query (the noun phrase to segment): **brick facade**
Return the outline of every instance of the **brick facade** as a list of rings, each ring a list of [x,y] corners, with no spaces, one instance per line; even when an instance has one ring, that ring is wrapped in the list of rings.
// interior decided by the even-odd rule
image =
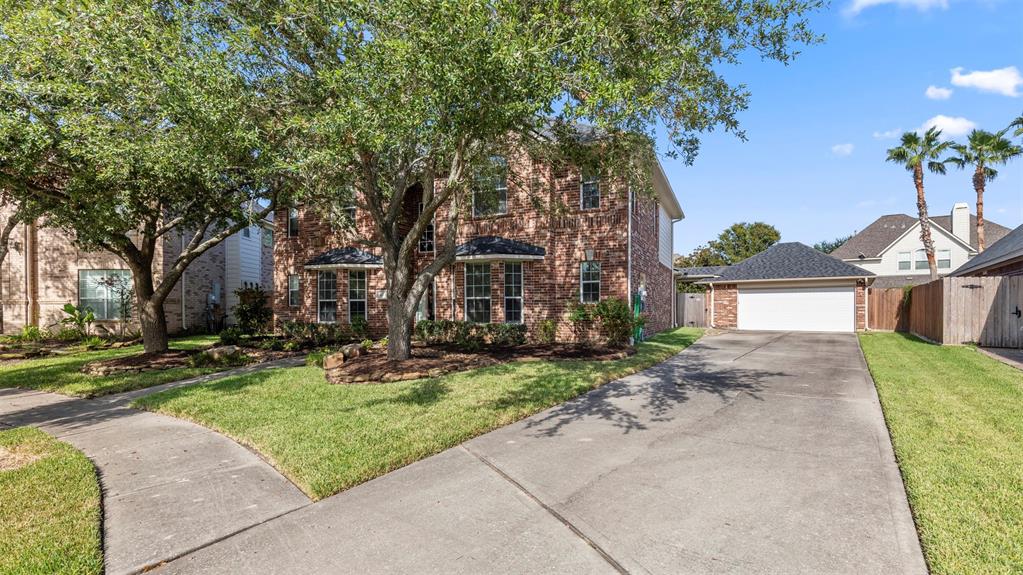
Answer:
[[[647,288],[648,334],[671,327],[672,270],[657,261],[658,221],[655,200],[643,199],[630,217],[627,190],[606,180],[600,182],[600,207],[582,210],[580,171],[574,168],[554,168],[521,158],[509,158],[509,171],[516,176],[508,178],[507,214],[475,218],[468,215],[461,217],[455,243],[460,244],[481,236],[495,236],[527,243],[547,250],[542,260],[521,260],[523,276],[523,321],[532,333],[543,320],[556,320],[560,340],[574,337],[567,316],[580,300],[580,266],[589,256],[600,264],[600,298],[616,297],[628,301],[628,218],[633,216],[633,290],[642,284]],[[374,230],[367,215],[357,211],[355,230],[335,229],[314,210],[298,208],[298,236],[288,238],[288,210],[282,209],[275,214],[274,281],[274,308],[276,320],[316,321],[318,271],[305,269],[306,261],[328,250],[348,246],[360,247],[359,238],[370,238]],[[465,261],[456,261],[434,277],[434,318],[465,320]],[[386,334],[386,300],[379,298],[387,292],[382,269],[368,270],[368,323],[374,336]],[[490,262],[491,296],[491,322],[504,322],[504,261],[494,257]],[[337,269],[338,322],[347,321],[347,269]],[[435,241],[438,249],[444,244],[448,206],[443,206],[436,212]],[[289,305],[288,275],[300,276],[299,306]],[[418,208],[418,192],[410,190],[406,197],[407,213]],[[433,259],[434,253],[420,253],[415,264],[421,268]],[[530,190],[522,189],[515,182],[529,182]]]
[[[17,333],[27,324],[49,329],[59,328],[59,321],[65,315],[61,310],[65,303],[79,303],[79,271],[84,270],[126,270],[127,266],[119,257],[107,252],[82,250],[75,246],[70,237],[59,229],[42,227],[35,223],[31,225],[19,225],[11,236],[9,253],[0,270],[0,283],[3,291],[0,300],[4,313],[3,333]],[[206,326],[205,314],[207,298],[216,290],[218,302],[223,302],[225,294],[225,267],[224,242],[207,251],[189,266],[182,280],[173,288],[164,305],[169,331],[175,333],[185,330],[201,330]],[[162,271],[171,265],[181,249],[181,238],[170,233],[158,247],[154,259],[155,277],[158,281]],[[272,260],[267,258],[263,267],[264,278],[272,278]],[[115,327],[115,321],[98,321],[97,325]],[[186,295],[182,301],[182,288]]]
[[[857,331],[866,331],[866,326],[867,311],[866,306],[866,284],[865,280],[857,280],[855,291],[855,297],[856,319],[855,319]]]

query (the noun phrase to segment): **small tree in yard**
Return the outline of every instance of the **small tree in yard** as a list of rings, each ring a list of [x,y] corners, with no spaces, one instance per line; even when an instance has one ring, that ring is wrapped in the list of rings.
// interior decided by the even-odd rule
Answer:
[[[924,188],[924,167],[935,174],[946,174],[946,168],[940,159],[953,143],[940,140],[941,131],[932,126],[922,135],[916,132],[907,132],[902,135],[900,146],[887,150],[887,161],[899,164],[911,173],[916,190],[921,242],[924,247],[930,270],[930,277],[932,281],[938,278],[937,268]]]
[[[163,352],[169,347],[163,303],[189,264],[220,241],[271,212],[284,184],[273,164],[272,111],[263,106],[270,88],[257,86],[234,65],[222,39],[205,33],[202,24],[210,14],[202,4],[168,2],[87,2],[83,0],[0,1],[0,187],[19,200],[38,202],[46,212],[49,224],[62,228],[84,249],[103,249],[119,256],[131,271],[146,352]],[[155,274],[164,246],[182,248]]]
[[[823,4],[818,0],[719,0],[699,3],[619,2],[615,3],[406,0],[329,3],[310,0],[226,1],[217,2],[218,33],[246,55],[247,75],[283,87],[277,108],[302,135],[299,169],[307,190],[303,203],[329,215],[355,204],[374,223],[372,237],[356,239],[381,251],[388,290],[388,357],[401,360],[410,357],[411,328],[418,302],[436,274],[454,261],[457,228],[469,208],[472,185],[502,167],[492,157],[526,154],[526,161],[569,162],[577,166],[598,165],[602,172],[644,194],[653,157],[652,137],[659,123],[674,145],[668,153],[694,159],[699,133],[720,126],[741,135],[735,115],[746,107],[749,95],[743,86],[732,86],[718,74],[719,64],[736,63],[747,53],[787,63],[794,55],[793,46],[820,40],[808,30],[804,15]],[[435,260],[418,270],[413,266],[419,238],[441,208]],[[408,210],[405,201],[410,189],[422,189],[422,210]]]

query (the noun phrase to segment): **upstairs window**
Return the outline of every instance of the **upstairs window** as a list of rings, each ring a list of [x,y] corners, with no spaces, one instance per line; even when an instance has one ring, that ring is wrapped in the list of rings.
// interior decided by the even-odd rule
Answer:
[[[907,251],[908,252],[899,252],[898,257],[898,270],[910,270],[912,266],[912,253]]]
[[[946,249],[944,250],[936,250],[937,267],[940,269],[949,269],[951,266],[951,250]]]
[[[366,272],[363,270],[349,270],[348,294],[349,320],[350,323],[357,318],[366,319],[367,315],[367,295]]]
[[[926,251],[922,249],[915,251],[915,269],[920,270],[929,269],[929,266],[927,258]]]
[[[345,226],[350,227],[354,227],[356,223],[357,208],[353,205],[343,207],[342,212],[342,222]]]
[[[287,237],[297,237],[299,234],[299,213],[297,208],[291,207],[288,212],[287,233]]]
[[[477,323],[491,323],[491,297],[490,264],[485,262],[480,264],[465,264],[465,321]]]
[[[317,293],[318,299],[318,314],[317,318],[319,323],[336,323],[337,317],[337,291],[336,274],[332,271],[320,271],[318,274]]]
[[[507,214],[507,179],[508,167],[507,162],[503,157],[495,156],[491,158],[490,170],[476,179],[472,197],[472,208],[474,217],[482,217]]]
[[[589,169],[582,172],[581,181],[581,210],[600,208],[599,175],[596,170]]]
[[[243,237],[247,238],[251,237],[251,227],[246,227],[242,229],[242,233]]]
[[[419,241],[419,251],[425,253],[433,253],[435,248],[434,241],[434,222],[432,218],[431,221],[427,225],[422,234]],[[424,210],[424,205],[421,201],[419,204],[419,214],[421,215]]]
[[[580,274],[580,301],[583,303],[597,303],[600,299],[600,262],[594,261],[586,261],[581,263]]]

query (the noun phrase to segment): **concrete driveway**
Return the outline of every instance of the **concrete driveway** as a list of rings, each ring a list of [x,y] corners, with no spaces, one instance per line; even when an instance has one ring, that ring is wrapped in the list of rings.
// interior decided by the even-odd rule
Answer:
[[[671,360],[558,407],[496,431],[338,495],[259,525],[165,565],[160,573],[289,573],[293,572],[408,573],[926,573],[924,563],[874,388],[853,335],[778,333],[730,333],[706,338]]]

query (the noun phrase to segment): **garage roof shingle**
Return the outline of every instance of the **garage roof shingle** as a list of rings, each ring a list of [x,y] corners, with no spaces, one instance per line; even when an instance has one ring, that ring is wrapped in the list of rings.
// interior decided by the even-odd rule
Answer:
[[[706,280],[702,283],[727,283],[737,281],[775,280],[786,279],[816,279],[859,277],[872,277],[876,275],[864,269],[844,262],[837,258],[818,251],[804,244],[795,242],[777,244],[760,253],[734,265],[724,268],[717,278]]]

